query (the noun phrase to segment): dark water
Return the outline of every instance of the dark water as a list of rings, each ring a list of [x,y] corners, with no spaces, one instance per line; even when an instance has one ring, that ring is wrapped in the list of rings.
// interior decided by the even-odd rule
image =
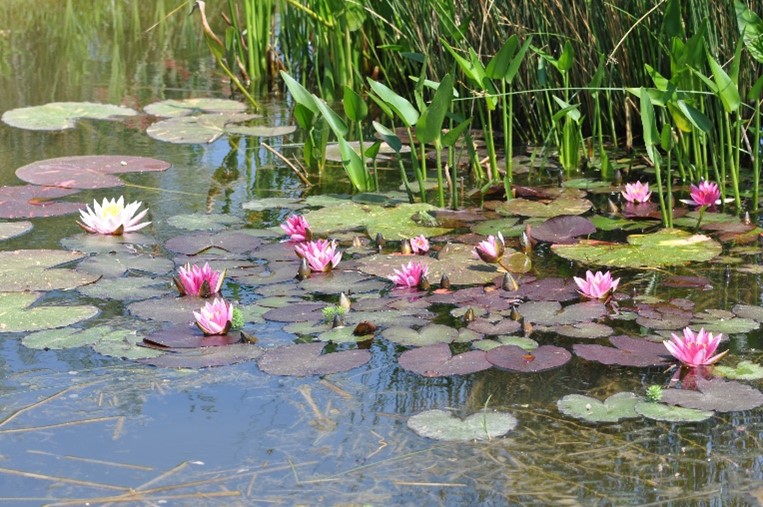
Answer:
[[[601,399],[622,389],[639,392],[670,377],[663,369],[605,368],[575,358],[563,369],[525,376],[496,370],[452,378],[425,378],[397,368],[398,347],[381,339],[373,342],[371,363],[346,373],[306,379],[263,375],[253,363],[194,371],[156,369],[103,356],[86,347],[42,352],[21,345],[22,334],[0,334],[0,503],[10,505],[73,504],[158,505],[755,505],[762,492],[761,409],[717,415],[705,423],[680,425],[641,420],[594,426],[565,417],[556,410],[556,400],[566,393],[583,392]],[[121,103],[138,108],[160,99],[225,95],[226,86],[209,59],[195,18],[187,18],[188,6],[170,15],[180,2],[43,1],[2,0],[0,8],[0,111],[54,101],[81,100]],[[173,145],[152,140],[143,132],[149,120],[140,119],[123,122],[82,121],[75,129],[52,133],[22,131],[0,124],[0,184],[19,185],[14,169],[36,160],[69,155],[114,154],[151,156],[173,163],[171,171],[145,176],[127,176],[124,189],[84,192],[77,198],[85,200],[124,193],[128,200],[144,200],[155,223],[152,233],[164,240],[176,233],[165,222],[175,214],[227,213],[244,218],[248,227],[263,228],[279,223],[282,211],[243,212],[241,204],[258,197],[302,195],[300,182],[253,139],[220,140],[210,145]],[[408,416],[429,408],[451,409],[463,416],[487,407],[515,414],[520,425],[506,437],[483,443],[441,443],[417,436],[405,426]],[[736,303],[760,304],[761,280],[715,265],[689,269],[712,278],[715,289],[696,297],[695,291],[659,288],[657,273],[631,273],[630,288],[661,297],[694,297],[701,308],[728,308]],[[72,216],[34,221],[34,232],[0,245],[3,249],[60,247],[60,240],[80,233]],[[760,334],[735,336],[731,348],[751,360],[759,359]],[[275,124],[289,120],[282,99],[263,97],[266,116]],[[540,251],[535,265],[570,277],[571,267]],[[101,323],[125,313],[122,305],[99,301]],[[228,284],[224,295],[256,300],[245,288]],[[53,293],[49,300],[75,302],[77,293]],[[273,139],[274,146],[300,139]]]

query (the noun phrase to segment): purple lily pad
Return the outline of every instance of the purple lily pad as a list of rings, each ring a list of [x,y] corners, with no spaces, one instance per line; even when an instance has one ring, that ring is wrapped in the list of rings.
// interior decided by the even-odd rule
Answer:
[[[274,375],[303,376],[328,374],[347,371],[366,364],[371,358],[370,351],[363,349],[356,349],[320,355],[326,343],[303,343],[268,350],[258,361],[259,368],[266,373]]]
[[[225,231],[217,233],[203,233],[181,236],[170,239],[166,242],[165,247],[172,252],[188,255],[197,255],[200,253],[212,248],[220,249],[233,254],[241,255],[250,253],[262,244],[262,240],[249,234],[237,231]]]
[[[178,353],[167,353],[157,357],[141,359],[137,362],[159,367],[172,368],[202,368],[229,365],[257,359],[265,352],[262,348],[252,344],[242,343],[221,347],[210,347],[191,349]]]
[[[551,218],[543,223],[530,229],[530,234],[535,240],[558,244],[567,244],[577,242],[577,238],[581,236],[586,236],[595,233],[597,229],[589,219],[578,216],[572,216],[564,215]]]
[[[486,360],[486,352],[479,350],[473,350],[453,356],[448,344],[440,343],[406,351],[400,355],[398,362],[403,369],[417,373],[427,377],[438,377],[456,375],[464,375],[488,369],[493,366]]]
[[[661,212],[659,207],[656,203],[648,202],[646,203],[625,203],[621,210],[623,217],[630,219],[657,219],[661,220],[662,218]]]
[[[266,312],[262,317],[266,320],[274,322],[311,322],[323,320],[322,309],[328,305],[320,303],[300,303],[272,309]]]
[[[753,409],[763,404],[763,393],[751,386],[734,381],[727,381],[721,378],[707,379],[699,377],[696,381],[697,391],[682,389],[668,389],[663,391],[661,401],[668,404],[703,410],[714,410],[720,412],[733,412]]]
[[[503,335],[515,333],[521,329],[521,325],[520,323],[509,318],[506,318],[494,323],[484,319],[477,319],[469,323],[467,327],[471,330],[484,335]]]
[[[573,304],[563,308],[558,302],[552,301],[531,301],[517,306],[518,313],[523,316],[525,321],[548,326],[573,324],[583,322],[588,322],[601,317],[607,314],[607,310],[605,305],[599,301],[587,301]]]
[[[609,339],[615,348],[596,344],[574,344],[573,349],[575,354],[586,360],[599,362],[603,364],[640,367],[657,366],[670,364],[670,354],[662,343],[638,338],[634,338],[624,335],[618,335]]]
[[[675,275],[667,278],[660,284],[664,287],[681,288],[689,288],[707,290],[712,290],[712,286],[710,282],[707,278],[699,276],[685,276]]]
[[[66,188],[89,189],[118,187],[124,184],[121,179],[112,175],[133,172],[154,172],[167,170],[172,164],[160,160],[143,157],[123,156],[75,156],[50,159],[34,162],[17,169],[16,176],[27,183]]]
[[[55,199],[77,193],[77,190],[31,185],[24,185],[20,186],[6,186],[0,187],[0,218],[14,219],[59,216],[78,212],[79,208],[84,210],[85,204],[70,202],[57,202]]]
[[[240,332],[231,332],[225,335],[213,335],[207,336],[194,325],[185,324],[181,324],[165,329],[161,330],[144,337],[144,345],[154,348],[159,348],[163,349],[168,348],[172,349],[226,346],[241,342],[242,338]]]
[[[573,300],[579,297],[575,283],[571,279],[553,278],[543,278],[545,279],[536,280],[521,285],[517,291],[506,292],[506,296],[528,299],[532,301],[556,301],[563,302]]]
[[[583,322],[581,323],[570,324],[555,326],[539,326],[533,327],[534,331],[543,332],[552,332],[567,337],[576,338],[593,339],[606,337],[611,335],[615,332],[612,328],[603,324],[592,322]]]
[[[531,351],[528,351],[515,345],[504,345],[494,348],[487,352],[486,358],[492,364],[499,368],[522,373],[532,373],[550,370],[558,368],[564,365],[571,360],[572,354],[564,348],[548,345],[543,345]]]
[[[637,312],[639,316],[636,321],[639,325],[657,330],[666,330],[680,329],[688,326],[693,315],[690,308],[683,304],[684,300],[671,300],[673,301],[653,304],[640,304],[637,308]]]

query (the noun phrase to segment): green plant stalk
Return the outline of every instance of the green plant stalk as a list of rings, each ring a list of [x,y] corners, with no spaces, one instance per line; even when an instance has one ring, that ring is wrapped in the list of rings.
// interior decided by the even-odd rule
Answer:
[[[450,167],[451,173],[451,179],[452,185],[451,192],[452,196],[451,198],[453,209],[457,210],[459,206],[458,191],[458,170],[455,163],[452,163]]]
[[[755,132],[755,139],[753,149],[753,198],[753,211],[757,211],[759,209],[760,175],[760,151],[761,131],[760,110],[761,102],[757,100],[754,114]]]
[[[655,170],[656,179],[658,188],[658,195],[663,225],[670,228],[669,223],[668,215],[666,207],[665,197],[662,180],[659,158],[659,154],[655,149],[655,153],[656,155],[654,160]]]
[[[513,95],[511,95],[512,87],[509,86],[507,94],[506,81],[501,79],[502,93],[502,102],[504,141],[505,167],[504,188],[507,200],[512,199],[511,184],[513,181]]]
[[[726,150],[726,146],[723,140],[724,134],[720,133],[716,142],[719,154],[716,159],[719,163],[714,164],[716,175],[720,189],[722,199],[725,199],[726,195],[726,171],[727,167]],[[718,124],[723,125],[724,132],[726,129],[720,112],[717,112],[717,118]],[[719,171],[718,166],[720,166],[720,174]]]
[[[217,58],[218,65],[221,67],[224,72],[234,84],[238,90],[242,93],[255,110],[260,108],[259,104],[252,96],[246,88],[234,74],[230,70],[225,63],[221,58]]]
[[[486,109],[485,113],[487,117],[487,130],[485,134],[491,173],[490,177],[491,181],[496,181],[498,173],[497,168],[497,164],[495,148],[495,143],[493,135],[494,132],[492,122],[492,115],[489,106],[486,101]]]
[[[364,166],[366,169],[364,176],[364,179],[366,188],[369,188],[370,176],[368,171],[365,150],[364,146],[363,135],[362,122],[358,121],[357,124],[357,131],[359,146],[360,156]],[[375,190],[378,191],[378,176],[375,180]],[[374,163],[375,165],[375,158]]]
[[[728,162],[730,165],[729,170],[731,177],[733,188],[735,204],[738,210],[741,209],[741,202],[739,188],[739,167],[735,163],[737,158],[734,153],[732,141],[731,122],[730,113],[724,112],[724,124],[727,144],[725,151],[728,157]],[[738,127],[735,121],[735,127],[737,131]]]
[[[426,192],[424,187],[426,176],[426,172],[422,173],[420,169],[418,156],[416,151],[416,147],[413,140],[413,133],[410,126],[406,126],[406,130],[408,135],[410,151],[411,155],[412,165],[417,182],[419,186],[419,191],[422,203],[426,203]],[[425,157],[421,157],[424,161],[423,164],[425,164]]]
[[[667,221],[666,226],[669,228],[673,228],[673,198],[672,191],[671,156],[672,150],[667,151],[666,178],[666,213]]]
[[[442,143],[439,137],[433,142],[435,143],[436,161],[437,172],[438,192],[438,204],[440,208],[445,208],[444,189],[444,183],[442,161]]]

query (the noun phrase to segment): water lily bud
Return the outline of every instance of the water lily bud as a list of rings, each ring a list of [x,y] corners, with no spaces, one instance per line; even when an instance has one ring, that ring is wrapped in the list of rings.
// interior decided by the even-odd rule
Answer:
[[[465,323],[469,323],[474,321],[476,319],[476,315],[474,309],[470,307],[471,308],[468,308],[463,317]]]
[[[412,255],[412,249],[410,241],[408,239],[404,239],[401,243],[401,253],[404,255]]]
[[[516,281],[510,273],[506,272],[503,276],[502,283],[501,285],[503,290],[510,291],[515,291],[519,289],[519,287]]]
[[[358,249],[362,247],[362,242],[360,237],[358,236],[356,236],[353,238],[352,247]]]
[[[386,243],[386,241],[381,232],[378,232],[375,238],[375,245],[376,245],[378,249],[380,249],[384,247]]]
[[[305,279],[310,278],[311,274],[311,270],[306,258],[302,258],[298,270],[296,278],[301,281]]]
[[[510,319],[514,321],[518,321],[522,319],[522,316],[518,310],[516,306],[513,306],[510,313]]]
[[[532,251],[532,243],[528,235],[525,231],[523,231],[520,236],[520,244],[523,248],[524,253],[529,255]]]
[[[430,288],[430,283],[425,275],[422,275],[417,286],[417,289],[423,291],[428,291]]]
[[[449,290],[451,286],[451,284],[449,278],[447,274],[443,274],[440,281],[440,286],[442,289]]]
[[[343,292],[342,292],[339,297],[338,305],[343,308],[347,311],[349,311],[351,307],[351,301],[349,297]]]
[[[613,181],[615,186],[619,186],[621,185],[623,180],[622,173],[620,169],[617,169],[614,174],[614,176]]]
[[[337,313],[335,313],[332,322],[332,328],[335,328],[344,327],[344,322],[341,314]]]
[[[618,214],[621,212],[620,211],[617,205],[610,199],[608,199],[608,212],[611,214]]]
[[[525,336],[529,336],[531,335],[533,331],[533,327],[531,323],[527,321],[525,321],[522,326]]]
[[[746,225],[751,225],[752,222],[751,219],[749,211],[746,211],[743,219],[743,223]]]

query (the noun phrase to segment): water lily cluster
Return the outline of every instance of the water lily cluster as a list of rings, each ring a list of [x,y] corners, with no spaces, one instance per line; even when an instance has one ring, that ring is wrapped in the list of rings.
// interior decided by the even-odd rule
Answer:
[[[312,233],[309,225],[307,221],[303,216],[294,214],[288,217],[285,222],[281,224],[281,228],[290,236],[289,241],[293,243],[295,252],[298,257],[305,260],[311,272],[329,272],[338,265],[342,257],[342,252],[337,249],[336,239],[331,241],[324,239],[312,240]]]

